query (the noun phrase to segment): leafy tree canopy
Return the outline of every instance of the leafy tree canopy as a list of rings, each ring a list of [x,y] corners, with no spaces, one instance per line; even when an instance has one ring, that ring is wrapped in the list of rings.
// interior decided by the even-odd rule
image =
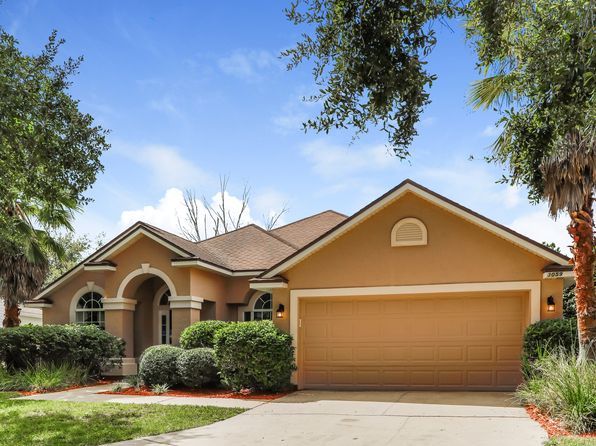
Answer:
[[[93,118],[79,110],[79,102],[69,94],[70,78],[76,73],[83,58],[69,59],[57,64],[58,51],[63,42],[57,38],[56,32],[52,33],[42,52],[35,56],[24,55],[18,47],[18,41],[0,28],[0,228],[0,241],[5,246],[12,243],[21,244],[32,235],[31,231],[23,231],[24,226],[50,228],[69,227],[66,210],[76,209],[89,201],[85,193],[95,181],[97,173],[103,169],[100,159],[101,154],[109,148],[106,138],[106,130],[93,124]]]
[[[327,132],[334,128],[354,128],[357,135],[366,132],[370,125],[381,128],[398,157],[408,157],[408,147],[417,133],[415,127],[424,106],[429,103],[429,89],[437,76],[426,69],[427,58],[437,42],[433,22],[456,16],[456,2],[448,0],[378,0],[363,2],[344,0],[295,0],[286,12],[289,19],[297,25],[303,25],[313,30],[311,34],[303,34],[303,41],[281,54],[288,58],[290,69],[310,59],[314,61],[313,74],[320,91],[309,100],[322,102],[322,110],[319,116],[304,123],[305,129]]]
[[[467,33],[474,45],[478,56],[478,67],[487,77],[474,85],[471,100],[477,107],[495,107],[502,115],[500,122],[504,129],[495,144],[491,159],[508,165],[510,174],[507,180],[514,184],[523,184],[529,187],[531,200],[538,201],[545,196],[545,162],[567,146],[582,144],[586,147],[581,153],[591,156],[584,163],[596,162],[592,152],[596,119],[596,62],[594,51],[596,44],[595,15],[596,6],[593,0],[472,0],[468,7]],[[567,200],[559,206],[550,206],[553,213],[566,208],[581,208],[585,196],[590,193],[594,183],[589,179],[585,182],[588,189],[577,194],[578,200]],[[564,155],[574,162],[567,150]],[[582,185],[576,183],[576,189]]]

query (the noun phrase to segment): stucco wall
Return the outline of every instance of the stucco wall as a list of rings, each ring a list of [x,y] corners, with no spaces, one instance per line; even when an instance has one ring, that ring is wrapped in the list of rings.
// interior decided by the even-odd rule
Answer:
[[[551,262],[527,251],[411,193],[407,194],[282,274],[288,279],[289,289],[390,286],[481,282],[542,281],[541,318],[560,316],[563,280],[542,280],[542,268]],[[428,242],[427,246],[392,247],[390,241],[391,229],[397,221],[407,217],[419,218],[426,225],[428,232]],[[289,290],[274,290],[274,308],[281,302],[289,310]],[[545,302],[547,295],[553,295],[558,304],[556,313],[547,313]],[[280,328],[289,329],[289,311],[287,317],[276,322]]]

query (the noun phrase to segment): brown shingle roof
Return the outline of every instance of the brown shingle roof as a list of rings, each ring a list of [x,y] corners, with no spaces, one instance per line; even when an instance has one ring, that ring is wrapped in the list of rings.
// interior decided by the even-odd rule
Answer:
[[[301,248],[345,220],[347,216],[331,210],[328,210],[317,214],[274,229],[270,232],[288,242],[296,248]]]
[[[234,231],[204,240],[195,245],[200,252],[197,257],[210,261],[234,271],[243,270],[264,270],[291,254],[296,250],[293,246],[255,225],[251,224]],[[211,260],[204,255],[213,256]]]

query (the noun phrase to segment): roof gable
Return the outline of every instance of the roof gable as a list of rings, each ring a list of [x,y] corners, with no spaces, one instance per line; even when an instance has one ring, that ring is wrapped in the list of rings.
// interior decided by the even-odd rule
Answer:
[[[567,265],[569,261],[567,257],[541,244],[471,210],[408,179],[407,179],[339,224],[260,275],[261,278],[271,278],[292,267],[345,233],[398,199],[408,192],[412,193],[498,236],[531,253],[560,265]]]
[[[300,248],[306,245],[339,224],[348,217],[332,210],[328,210],[271,230],[271,233],[283,239],[295,247]]]

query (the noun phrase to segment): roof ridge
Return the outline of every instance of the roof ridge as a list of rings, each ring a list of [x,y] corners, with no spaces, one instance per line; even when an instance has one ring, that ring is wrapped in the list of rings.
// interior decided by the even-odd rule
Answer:
[[[265,230],[253,222],[248,224],[232,230],[215,235],[199,241],[197,242],[190,242],[198,245],[198,244],[228,235],[235,232],[245,229],[252,226],[256,227],[262,230]]]
[[[279,236],[275,234],[272,234],[270,230],[269,231],[257,225],[255,225],[255,227],[267,235],[281,242],[294,249],[299,249],[299,247],[293,244]]]
[[[269,231],[267,232],[275,231],[301,222],[321,215],[330,212],[343,217],[348,218],[348,216],[344,214],[337,211],[330,209],[328,209],[317,213],[294,221],[278,227],[273,228]]]

